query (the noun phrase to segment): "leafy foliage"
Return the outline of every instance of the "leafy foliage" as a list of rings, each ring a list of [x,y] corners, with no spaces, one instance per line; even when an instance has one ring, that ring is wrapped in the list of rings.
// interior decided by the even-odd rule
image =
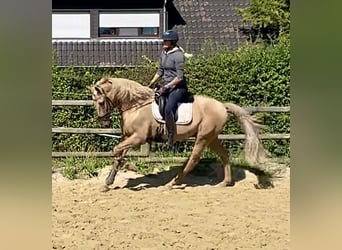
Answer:
[[[280,35],[289,34],[290,26],[290,0],[252,0],[249,6],[245,8],[237,8],[237,12],[241,15],[244,21],[245,22],[252,25],[252,29],[256,31],[256,36],[265,40],[274,40]]]

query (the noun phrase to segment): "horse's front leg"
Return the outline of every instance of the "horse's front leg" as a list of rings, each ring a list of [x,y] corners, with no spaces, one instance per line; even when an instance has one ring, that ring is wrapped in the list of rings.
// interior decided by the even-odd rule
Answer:
[[[114,160],[113,166],[109,174],[106,179],[106,185],[108,186],[112,184],[113,184],[115,177],[117,173],[120,169],[123,164],[123,158],[119,157],[121,158],[115,159]]]
[[[107,186],[113,184],[115,177],[118,171],[121,169],[125,162],[124,158],[128,150],[128,149],[118,152],[116,149],[116,148],[113,149],[114,153],[114,161],[113,166],[109,174],[106,179],[106,184]]]
[[[145,139],[136,135],[137,134],[134,134],[129,137],[123,141],[118,144],[118,145],[114,147],[113,151],[114,157],[114,163],[112,168],[109,174],[106,179],[105,183],[106,185],[102,191],[108,191],[109,187],[108,186],[113,184],[117,173],[120,169],[121,167],[124,163],[124,158],[126,154],[129,149],[140,145],[145,142]]]
[[[105,186],[104,186],[100,189],[102,192],[106,192],[110,190],[109,186],[114,183],[115,177],[117,173],[120,169],[123,164],[123,158],[119,157],[121,158],[114,159],[113,167],[111,169],[105,181]]]

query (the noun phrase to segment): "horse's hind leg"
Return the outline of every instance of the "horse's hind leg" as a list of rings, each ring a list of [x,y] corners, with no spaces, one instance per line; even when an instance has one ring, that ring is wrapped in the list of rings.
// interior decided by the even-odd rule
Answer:
[[[199,161],[200,161],[201,155],[204,149],[207,144],[207,140],[203,138],[204,139],[196,139],[196,141],[190,157],[189,158],[183,170],[177,174],[177,176],[170,181],[167,185],[168,187],[172,187],[174,185],[180,184],[183,179],[188,173],[192,171]]]
[[[224,171],[224,177],[223,181],[216,185],[219,186],[234,186],[235,183],[233,179],[232,180],[231,167],[229,156],[229,153],[225,148],[220,142],[217,138],[208,145],[210,149],[216,153],[221,159],[224,166],[223,165]]]

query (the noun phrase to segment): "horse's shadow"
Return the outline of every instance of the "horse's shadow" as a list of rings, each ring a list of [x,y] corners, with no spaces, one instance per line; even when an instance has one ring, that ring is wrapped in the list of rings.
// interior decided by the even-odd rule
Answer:
[[[182,189],[186,187],[207,186],[205,185],[213,186],[217,184],[223,180],[223,169],[220,164],[215,164],[214,167],[200,168],[196,168],[190,173],[182,180],[182,184],[174,187],[177,188]],[[138,191],[143,189],[154,188],[164,186],[174,178],[181,169],[181,165],[168,170],[164,171],[153,174],[150,174],[135,178],[129,178],[126,184],[120,188],[127,188],[131,190]],[[245,170],[233,167],[232,172],[233,181],[238,182],[246,178]]]

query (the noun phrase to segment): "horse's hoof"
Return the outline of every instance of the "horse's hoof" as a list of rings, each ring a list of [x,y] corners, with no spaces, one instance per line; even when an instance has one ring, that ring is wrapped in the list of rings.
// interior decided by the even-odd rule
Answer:
[[[233,181],[227,182],[223,181],[215,185],[215,187],[230,187],[235,186],[235,181]]]
[[[228,185],[224,182],[221,182],[217,184],[213,187],[222,188],[220,187],[225,187]]]
[[[169,184],[165,184],[167,185],[162,186],[163,191],[169,191],[173,189],[173,185]]]
[[[115,177],[117,173],[117,170],[113,169],[112,169],[106,179],[106,185],[108,186],[114,183]]]
[[[268,176],[262,175],[261,176],[257,176],[258,182],[258,184],[254,184],[255,188],[258,189],[267,189],[274,188],[274,185],[272,181]]]
[[[257,189],[269,189],[274,188],[274,184],[272,182],[268,182],[266,183],[262,183],[254,184],[254,187]]]
[[[109,185],[105,185],[100,188],[100,192],[107,192],[111,189],[107,186]]]
[[[227,183],[226,182],[226,186],[231,187],[235,186],[236,181],[235,183],[235,181],[231,181]]]

